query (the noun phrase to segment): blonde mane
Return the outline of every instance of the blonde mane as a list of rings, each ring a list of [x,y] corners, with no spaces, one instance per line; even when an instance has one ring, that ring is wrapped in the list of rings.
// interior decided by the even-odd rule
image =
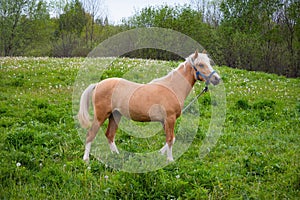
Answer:
[[[171,71],[166,75],[162,77],[154,79],[153,80],[149,82],[149,84],[154,83],[156,83],[164,81],[172,80],[172,79],[174,72],[176,72],[179,68],[181,65],[181,64],[175,69],[174,69]]]

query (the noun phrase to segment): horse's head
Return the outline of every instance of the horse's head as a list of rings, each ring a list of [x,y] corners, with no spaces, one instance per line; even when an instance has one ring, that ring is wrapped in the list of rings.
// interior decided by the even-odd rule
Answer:
[[[217,72],[213,69],[210,63],[210,60],[208,56],[204,50],[203,53],[198,53],[198,51],[197,50],[194,54],[190,55],[187,59],[188,62],[190,62],[195,72],[195,79],[198,80],[205,81],[207,85],[208,84],[211,83],[214,85],[220,84],[219,83],[221,79]]]

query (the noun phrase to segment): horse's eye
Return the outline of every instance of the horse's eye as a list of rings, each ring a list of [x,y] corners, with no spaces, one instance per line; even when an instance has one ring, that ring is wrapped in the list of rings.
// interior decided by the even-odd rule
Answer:
[[[198,65],[202,68],[204,68],[204,64],[202,64]]]

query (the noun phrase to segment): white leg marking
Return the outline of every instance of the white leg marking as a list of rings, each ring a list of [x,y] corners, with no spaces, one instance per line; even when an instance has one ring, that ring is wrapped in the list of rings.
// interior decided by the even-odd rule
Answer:
[[[167,160],[170,161],[174,161],[172,154],[172,145],[170,148],[169,145],[167,143],[162,147],[164,148],[161,148],[159,152],[163,155],[164,155],[167,150]],[[176,143],[175,142],[175,138],[174,136],[172,144]]]
[[[172,146],[170,148],[168,145],[168,147],[167,151],[168,149],[167,154],[167,160],[172,162],[173,161],[174,161],[172,153],[172,149],[175,142],[175,137],[174,137],[172,142]]]
[[[115,143],[116,142],[113,142],[109,144],[110,146],[110,148],[112,152],[117,152],[115,153],[119,154],[119,152]]]
[[[84,161],[88,161],[89,159],[89,155],[91,147],[91,142],[90,142],[86,144],[85,148],[85,152],[83,158]]]
[[[167,161],[174,161],[172,154],[172,145],[170,148],[168,145],[167,154]]]
[[[163,155],[164,155],[168,147],[168,146],[167,142],[160,150],[159,152]]]

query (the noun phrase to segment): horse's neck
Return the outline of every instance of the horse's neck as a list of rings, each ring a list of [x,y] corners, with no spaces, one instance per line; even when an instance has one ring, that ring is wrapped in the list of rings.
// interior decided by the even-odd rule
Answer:
[[[166,76],[154,82],[154,83],[163,85],[171,89],[176,95],[179,100],[181,105],[183,106],[184,102],[184,101],[190,92],[195,83],[195,79],[194,79],[191,66],[190,65],[189,67],[187,63],[181,63],[178,68],[170,73]]]
[[[177,92],[181,94],[184,101],[189,94],[195,83],[194,75],[193,75],[191,66],[187,66],[189,65],[186,63],[181,63],[177,70],[176,70],[178,78],[173,79],[174,87],[179,89],[179,91]]]

